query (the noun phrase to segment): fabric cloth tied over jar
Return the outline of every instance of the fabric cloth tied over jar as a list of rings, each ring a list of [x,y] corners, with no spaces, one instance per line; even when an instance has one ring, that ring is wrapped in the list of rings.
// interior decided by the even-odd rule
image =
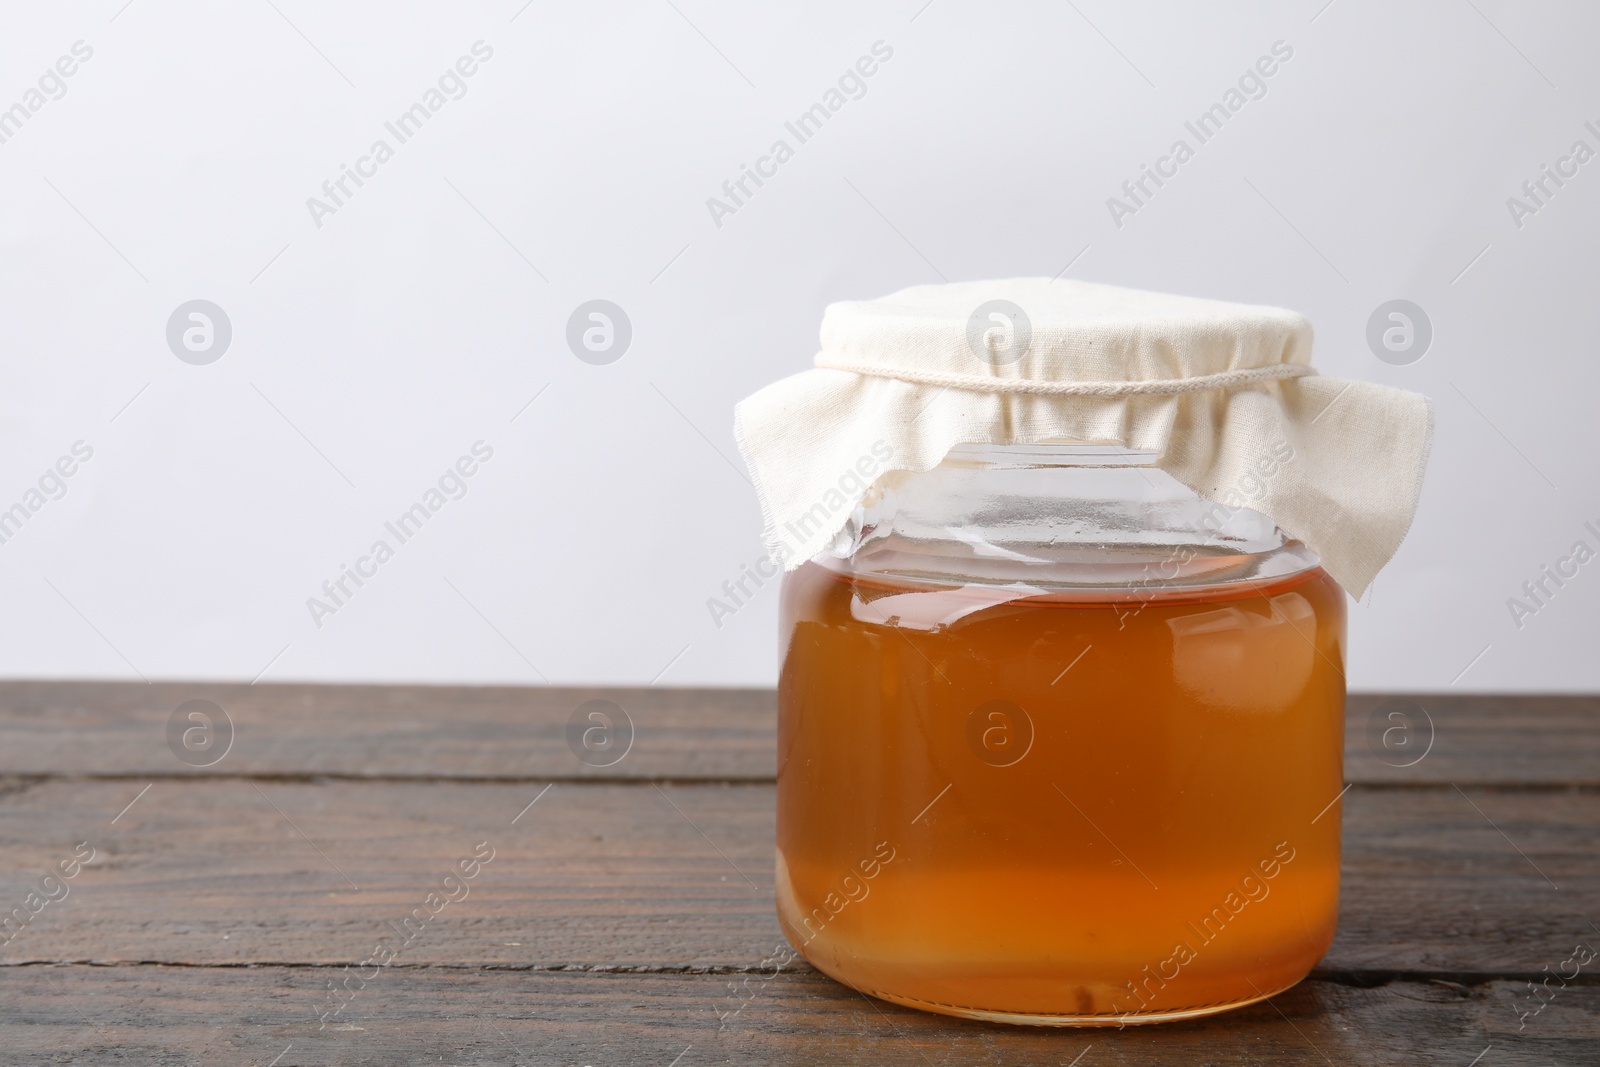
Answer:
[[[1326,570],[1358,599],[1398,548],[1413,520],[1431,442],[1433,418],[1428,398],[1399,389],[1320,376],[1311,368],[1312,328],[1307,318],[1288,310],[1161,294],[1067,280],[1017,279],[918,286],[875,300],[834,303],[825,312],[816,367],[767,386],[736,406],[735,433],[761,502],[767,548],[788,570],[832,547],[862,499],[908,473],[932,469],[957,444],[1107,443],[1156,453],[1158,466],[1208,500],[1263,512],[1318,554]]]

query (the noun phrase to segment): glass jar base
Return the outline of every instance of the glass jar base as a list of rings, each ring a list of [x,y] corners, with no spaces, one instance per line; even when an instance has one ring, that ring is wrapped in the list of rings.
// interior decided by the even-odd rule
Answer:
[[[1189,1020],[1231,1011],[1267,1000],[1297,985],[1302,978],[1296,981],[1249,998],[1180,1009],[1119,1014],[1096,1014],[1092,1015],[1017,1013],[930,1002],[871,989],[862,989],[847,982],[841,983],[873,997],[903,1006],[934,1013],[1000,1024],[1053,1027],[1122,1027]]]

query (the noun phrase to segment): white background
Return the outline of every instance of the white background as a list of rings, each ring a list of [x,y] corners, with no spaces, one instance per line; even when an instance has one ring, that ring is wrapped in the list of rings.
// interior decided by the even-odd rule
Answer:
[[[1057,273],[1120,285],[1291,307],[1314,319],[1322,371],[1415,389],[1435,398],[1439,426],[1421,512],[1409,540],[1352,618],[1351,686],[1403,690],[1567,690],[1600,687],[1600,562],[1590,563],[1519,629],[1506,601],[1600,521],[1595,317],[1600,160],[1588,164],[1518,229],[1505,201],[1600,122],[1596,16],[1584,4],[1493,0],[1177,3],[984,3],[478,2],[474,4],[107,1],[7,7],[0,33],[0,108],[10,107],[79,39],[94,55],[0,150],[0,509],[13,504],[80,438],[94,457],[0,549],[0,675],[61,677],[772,685],[776,672],[776,585],[718,628],[705,603],[760,554],[758,511],[730,435],[734,402],[810,361],[824,304],[939,280]],[[319,630],[305,603],[480,438],[495,458]],[[1115,226],[1105,203],[1281,39],[1294,57],[1137,215]],[[705,203],[881,39],[894,58],[735,215],[716,227]],[[334,215],[315,224],[306,203],[480,39],[494,57]],[[626,308],[635,338],[618,363],[592,367],[568,351],[564,325],[577,304],[597,297]],[[1419,363],[1386,366],[1366,346],[1368,315],[1393,297],[1420,303],[1436,333]],[[188,366],[166,346],[168,315],[195,297],[224,307],[235,337],[217,363]]]

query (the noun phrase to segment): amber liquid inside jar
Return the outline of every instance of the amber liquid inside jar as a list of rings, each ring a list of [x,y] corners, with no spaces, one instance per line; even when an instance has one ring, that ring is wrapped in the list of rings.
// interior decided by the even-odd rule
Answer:
[[[807,563],[784,581],[779,711],[778,912],[787,937],[822,972],[875,996],[939,1012],[1012,1022],[1116,1025],[1208,1014],[1270,996],[1302,979],[1333,940],[1337,909],[1343,728],[1344,594],[1307,552],[1254,512],[1209,506],[1137,457],[994,456],[993,450],[920,476],[858,515],[850,556]]]

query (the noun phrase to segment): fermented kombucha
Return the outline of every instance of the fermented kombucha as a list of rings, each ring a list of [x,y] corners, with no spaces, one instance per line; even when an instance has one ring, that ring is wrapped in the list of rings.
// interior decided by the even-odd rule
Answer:
[[[848,564],[810,562],[786,578],[783,592],[778,775],[778,910],[786,936],[820,971],[869,994],[937,1012],[1018,1022],[1115,1025],[1208,1014],[1273,995],[1303,978],[1333,940],[1337,908],[1343,711],[1344,593],[1318,566],[1271,579],[1194,586],[1045,591],[857,572]]]

